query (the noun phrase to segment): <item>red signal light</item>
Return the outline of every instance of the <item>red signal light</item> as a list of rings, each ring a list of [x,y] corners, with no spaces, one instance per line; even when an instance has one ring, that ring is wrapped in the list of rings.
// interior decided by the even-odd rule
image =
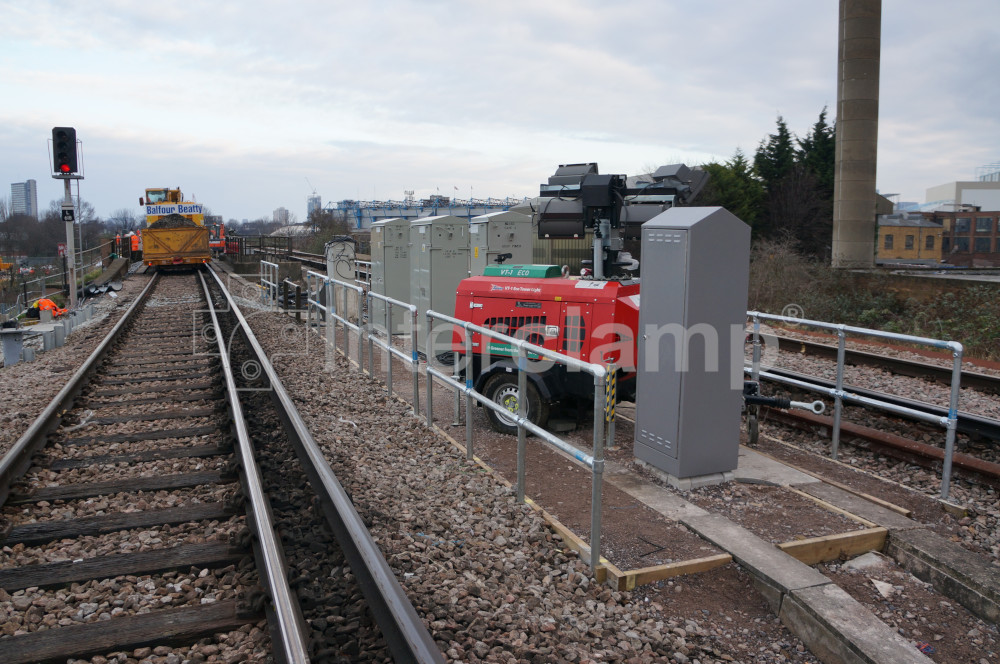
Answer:
[[[60,165],[60,171],[63,173],[69,173],[70,171],[70,165],[64,163]]]

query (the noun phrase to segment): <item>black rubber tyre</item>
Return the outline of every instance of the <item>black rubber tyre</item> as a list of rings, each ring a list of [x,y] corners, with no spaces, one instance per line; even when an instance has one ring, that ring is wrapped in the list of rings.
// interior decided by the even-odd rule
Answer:
[[[484,387],[484,395],[494,402],[505,407],[513,413],[517,412],[518,398],[517,373],[497,373],[488,379]],[[544,427],[547,423],[549,415],[549,407],[541,398],[537,389],[530,379],[527,382],[527,414],[530,421],[540,427]],[[517,435],[517,426],[513,419],[502,416],[491,409],[486,407],[487,416],[493,429],[501,433]]]

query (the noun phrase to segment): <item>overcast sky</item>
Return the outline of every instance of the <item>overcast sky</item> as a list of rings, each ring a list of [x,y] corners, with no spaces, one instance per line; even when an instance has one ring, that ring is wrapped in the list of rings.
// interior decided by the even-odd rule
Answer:
[[[596,160],[602,172],[634,174],[651,165],[728,159],[738,147],[750,156],[781,114],[799,137],[805,135],[825,105],[836,115],[838,0],[571,1],[567,0],[409,1],[167,2],[116,0],[69,2],[0,0],[0,196],[10,197],[9,183],[36,179],[41,209],[62,195],[62,183],[51,179],[48,144],[53,126],[74,126],[82,142],[86,174],[80,191],[102,216],[136,204],[145,187],[176,186],[228,219],[258,218],[283,205],[304,220],[306,197],[315,188],[325,203],[348,198],[402,200],[405,190],[469,197],[533,195],[558,164]],[[926,187],[974,178],[976,167],[1000,161],[1000,3],[995,0],[883,0],[878,188],[923,203]]]

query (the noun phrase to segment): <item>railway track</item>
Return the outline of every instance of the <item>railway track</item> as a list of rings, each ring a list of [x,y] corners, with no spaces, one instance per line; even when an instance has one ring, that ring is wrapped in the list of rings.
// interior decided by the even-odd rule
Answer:
[[[338,547],[322,497],[303,486],[301,461],[292,455],[281,424],[297,421],[294,411],[280,413],[269,398],[274,384],[260,388],[260,372],[245,369],[268,365],[239,334],[241,321],[218,281],[201,273],[155,278],[85,364],[0,463],[0,495],[4,523],[0,537],[0,610],[3,614],[0,659],[4,663],[51,661],[115,653],[176,655],[182,659],[213,654],[240,661],[347,661],[359,655],[392,652],[398,661],[438,661],[440,656],[409,603],[381,613],[367,607],[401,598],[391,587],[362,586],[372,575],[360,568],[378,564],[378,552],[355,561]],[[350,509],[343,506],[338,522],[351,522]]]
[[[901,358],[847,348],[845,352],[845,363],[851,365],[881,368],[894,374],[930,380],[946,385],[951,383],[952,367],[939,366],[928,362],[918,362]],[[799,353],[836,360],[838,352],[837,346],[794,338],[778,336],[779,351]],[[1000,377],[973,371],[961,370],[961,387],[974,389],[990,394],[1000,394]]]

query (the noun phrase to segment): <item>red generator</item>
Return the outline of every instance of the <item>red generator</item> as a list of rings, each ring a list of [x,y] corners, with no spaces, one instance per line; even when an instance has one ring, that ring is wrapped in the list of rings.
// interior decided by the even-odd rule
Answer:
[[[634,400],[636,377],[636,343],[639,308],[639,282],[566,278],[556,265],[491,265],[483,275],[464,279],[457,288],[455,317],[518,339],[591,363],[615,364],[617,368],[617,399]],[[532,422],[544,427],[555,407],[575,407],[578,419],[593,402],[594,384],[591,375],[529,355],[527,382],[527,415]],[[474,389],[515,413],[518,399],[516,354],[508,343],[487,340],[475,332],[472,336],[473,357],[471,364]],[[515,421],[486,409],[491,425],[500,432],[517,433]],[[455,332],[452,349],[464,358],[465,350],[464,332]]]

